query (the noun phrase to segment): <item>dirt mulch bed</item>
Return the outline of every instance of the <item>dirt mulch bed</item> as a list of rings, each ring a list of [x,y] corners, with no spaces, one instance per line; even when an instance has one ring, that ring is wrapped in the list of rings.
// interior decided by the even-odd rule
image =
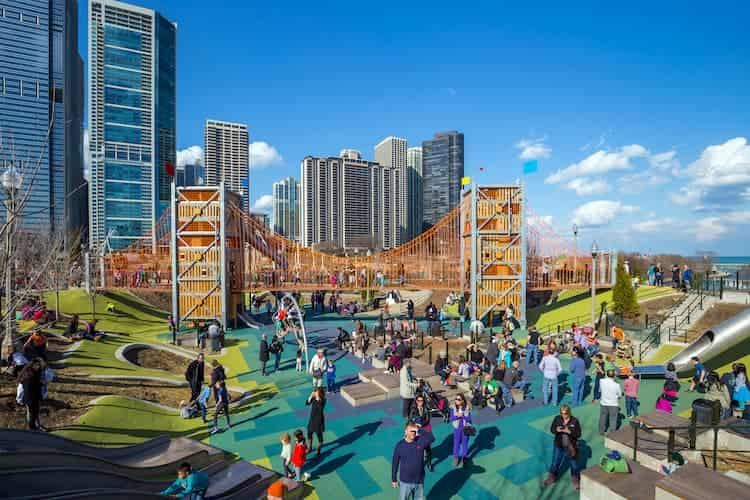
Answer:
[[[178,355],[171,352],[152,348],[140,348],[128,350],[125,355],[126,359],[133,363],[145,368],[156,369],[179,375],[183,374],[191,360]]]
[[[177,408],[181,401],[190,399],[190,388],[152,381],[120,379],[116,380],[94,379],[82,375],[76,367],[54,367],[55,379],[50,383],[48,399],[42,403],[41,418],[42,425],[52,430],[73,424],[89,409],[89,402],[98,397],[108,395],[126,396]],[[0,428],[26,428],[25,415],[25,408],[15,402],[17,381],[4,374],[0,378]],[[51,337],[48,340],[48,358],[52,361],[61,358],[61,351],[68,345],[64,340]],[[180,360],[179,373],[183,374],[188,360],[167,352]],[[241,395],[230,391],[231,401],[239,399]],[[150,350],[159,354],[164,351]]]
[[[638,316],[633,318],[628,318],[628,321],[636,324],[640,322],[645,324],[646,317],[647,315],[650,323],[660,322],[669,313],[670,309],[683,299],[683,294],[681,294],[664,297],[656,298],[640,303],[640,311]]]
[[[165,311],[171,311],[172,305],[172,301],[171,292],[141,289],[130,289],[130,292],[144,301],[156,308]]]
[[[717,303],[706,311],[702,317],[688,330],[687,337],[687,342],[691,342],[707,331],[739,313],[749,308],[749,305],[730,303]]]

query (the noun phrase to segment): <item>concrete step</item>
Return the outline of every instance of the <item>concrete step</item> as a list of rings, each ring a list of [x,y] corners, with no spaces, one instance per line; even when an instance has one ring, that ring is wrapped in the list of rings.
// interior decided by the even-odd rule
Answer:
[[[598,463],[591,466],[581,473],[580,492],[580,500],[587,500],[613,499],[618,500],[653,500],[655,493],[655,485],[664,475],[628,460],[631,470],[631,474],[615,473],[608,473],[603,470]]]
[[[380,368],[374,367],[374,368],[367,370],[359,372],[359,378],[361,382],[366,383],[371,382],[373,377],[379,375],[383,375],[384,368]]]
[[[394,399],[399,397],[400,382],[398,374],[386,374],[381,372],[379,375],[376,375],[371,378],[371,383],[386,392],[386,399]]]
[[[350,404],[355,407],[363,406],[369,404],[386,400],[386,391],[374,384],[370,383],[358,383],[356,384],[348,385],[341,387],[341,396]]]
[[[672,474],[664,477],[657,482],[655,488],[655,500],[674,500],[678,499],[685,500],[726,499],[748,498],[748,486],[743,483],[716,471],[694,463],[687,463]]]
[[[638,440],[637,459],[640,464],[650,469],[658,472],[661,466],[667,463],[667,438],[658,434],[639,431],[638,436]],[[609,449],[619,451],[625,458],[630,460],[633,456],[634,438],[634,430],[630,426],[626,426],[618,430],[605,435],[605,447]]]

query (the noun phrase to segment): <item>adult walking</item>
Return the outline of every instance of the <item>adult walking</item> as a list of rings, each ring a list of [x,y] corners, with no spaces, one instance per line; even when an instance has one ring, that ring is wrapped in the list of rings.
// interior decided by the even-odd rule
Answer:
[[[427,431],[431,433],[432,431],[430,410],[426,406],[424,396],[421,395],[416,397],[410,413],[409,422],[416,424],[421,431]],[[425,446],[425,460],[429,471],[433,472],[432,459],[432,449],[430,445]]]
[[[606,371],[606,376],[600,383],[601,396],[600,405],[599,432],[602,436],[608,431],[616,431],[619,412],[619,400],[622,396],[622,391],[620,385],[615,379],[615,372],[612,368]]]
[[[46,367],[43,359],[38,357],[31,360],[21,371],[18,379],[23,388],[23,397],[22,401],[27,410],[27,423],[29,430],[47,430],[39,424],[39,414],[42,397],[43,375]]]
[[[408,419],[410,414],[412,403],[413,403],[418,385],[418,381],[414,377],[411,368],[411,362],[407,359],[402,366],[399,376],[400,378],[400,395],[402,399],[402,416],[406,419]]]
[[[414,303],[412,299],[409,299],[407,303],[407,315],[409,320],[413,320],[414,318],[414,313],[415,307]]]
[[[498,363],[498,358],[500,354],[498,345],[496,337],[492,336],[488,345],[487,349],[485,353],[485,362],[490,368],[486,371],[493,372]]]
[[[579,405],[583,402],[585,385],[586,371],[585,362],[582,355],[582,351],[579,347],[575,347],[571,352],[571,359],[569,367],[570,377],[571,375],[571,386],[572,392],[571,403],[573,407]]]
[[[313,387],[323,387],[323,379],[326,372],[327,362],[324,349],[320,348],[312,359],[309,364],[308,371],[313,376]]]
[[[313,439],[313,435],[317,435],[318,443],[316,450],[316,459],[319,455],[323,444],[323,434],[325,430],[325,425],[324,410],[326,403],[325,393],[322,387],[315,387],[310,395],[307,399],[306,404],[311,407],[307,430],[308,448],[308,452],[312,451]]]
[[[223,412],[225,416],[227,426],[227,430],[231,428],[231,425],[229,411],[229,397],[225,381],[220,381],[215,384],[215,393],[214,391],[216,405],[213,420],[213,427],[210,434],[215,434],[219,432],[218,423],[219,415]]]
[[[454,467],[465,466],[465,462],[468,450],[469,437],[475,433],[472,423],[471,407],[469,403],[462,394],[458,393],[453,404],[450,409],[450,420],[453,427],[453,463]]]
[[[544,486],[548,486],[554,483],[559,477],[559,472],[564,460],[567,458],[570,464],[572,486],[578,491],[580,487],[580,466],[578,462],[578,441],[581,436],[581,429],[579,421],[572,415],[570,407],[564,404],[560,407],[559,415],[555,416],[550,427],[550,431],[554,436],[553,456],[548,478],[544,482]]]
[[[218,401],[219,397],[217,393],[218,391],[216,387],[218,382],[226,381],[226,376],[224,368],[219,361],[215,359],[211,361],[210,383],[210,387],[212,388],[214,396],[214,400]]]
[[[275,357],[274,368],[274,372],[279,371],[280,363],[282,354],[284,349],[283,346],[283,339],[284,335],[283,331],[274,335],[274,337],[269,348],[269,352],[273,353]]]
[[[558,377],[562,370],[562,368],[559,360],[555,355],[554,351],[550,348],[545,354],[539,365],[539,369],[543,374],[543,399],[544,405],[552,404],[557,405],[558,401]]]
[[[539,353],[539,343],[540,337],[538,332],[535,326],[530,327],[526,347],[526,360],[529,365],[538,363],[541,357]]]
[[[262,334],[259,349],[259,360],[261,364],[261,371],[263,376],[267,375],[266,369],[266,365],[270,358],[269,353],[269,346],[266,334]]]
[[[185,377],[189,384],[191,391],[191,396],[190,401],[196,400],[200,393],[204,380],[204,373],[205,369],[203,353],[199,353],[196,360],[192,361],[188,366],[185,373]]]
[[[434,441],[434,437],[430,431],[420,430],[418,426],[412,422],[407,422],[404,431],[404,438],[396,444],[392,459],[392,486],[399,489],[399,500],[424,500],[424,450]]]

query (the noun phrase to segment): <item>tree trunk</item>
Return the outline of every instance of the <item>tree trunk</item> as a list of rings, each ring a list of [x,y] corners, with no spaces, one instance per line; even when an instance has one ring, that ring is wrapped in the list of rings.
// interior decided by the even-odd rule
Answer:
[[[95,299],[96,296],[95,293],[92,293],[91,295],[92,315],[92,320],[95,321],[96,321]]]
[[[56,289],[56,293],[55,300],[56,298],[55,305],[55,322],[59,321],[59,295],[60,291],[58,286]]]

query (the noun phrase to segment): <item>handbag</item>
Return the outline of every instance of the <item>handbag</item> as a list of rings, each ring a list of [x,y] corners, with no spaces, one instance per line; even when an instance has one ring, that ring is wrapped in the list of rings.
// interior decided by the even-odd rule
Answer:
[[[314,370],[313,371],[313,378],[321,378],[323,377],[323,373],[321,369],[316,369]]]
[[[476,428],[471,424],[466,423],[468,424],[464,424],[463,428],[463,432],[465,436],[474,436],[476,433]]]
[[[568,440],[567,447],[567,453],[570,458],[574,459],[576,458],[578,454],[578,450],[576,445],[574,444],[573,440]]]

